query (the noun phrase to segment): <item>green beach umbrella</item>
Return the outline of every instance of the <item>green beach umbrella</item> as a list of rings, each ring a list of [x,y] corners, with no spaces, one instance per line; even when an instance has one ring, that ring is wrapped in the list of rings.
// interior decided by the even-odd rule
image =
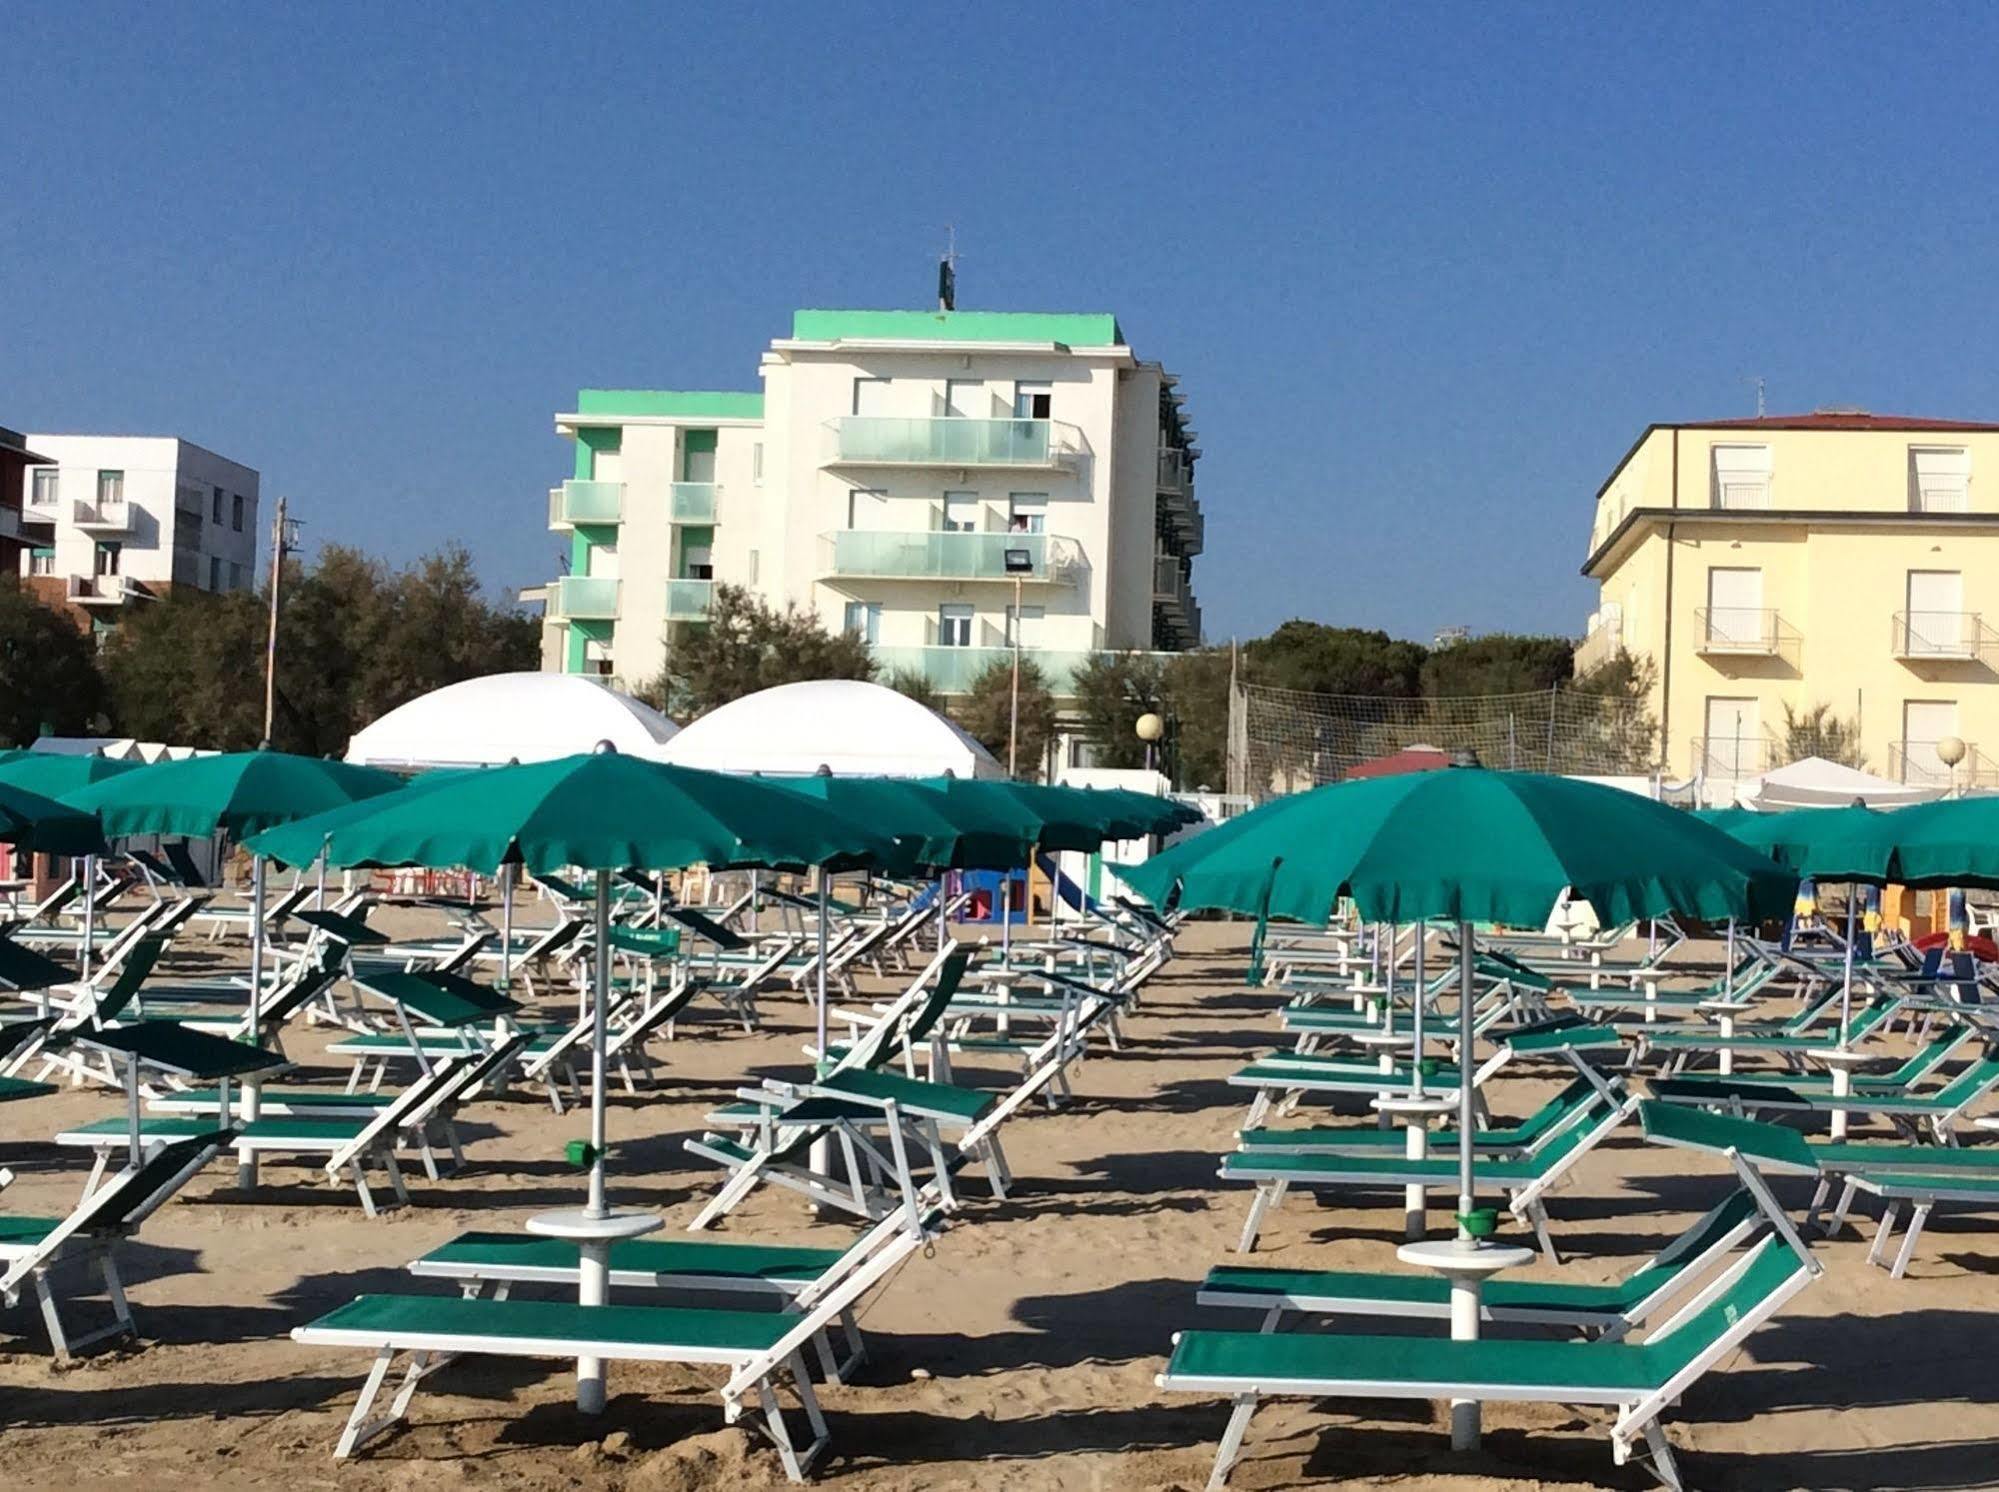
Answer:
[[[1999,797],[1980,797],[1935,800],[1879,815],[1885,822],[1875,832],[1894,846],[1888,879],[1903,885],[1928,888],[1959,887],[1999,888]]]
[[[1881,884],[1892,878],[1899,815],[1907,810],[1884,811],[1855,805],[1836,808],[1800,808],[1754,815],[1754,821],[1733,824],[1725,831],[1740,842],[1769,855],[1804,878],[1834,882]]]
[[[1561,893],[1588,901],[1604,925],[1676,911],[1708,918],[1775,914],[1790,904],[1796,876],[1689,814],[1618,789],[1561,777],[1468,768],[1371,779],[1323,787],[1248,814],[1233,824],[1194,838],[1176,872],[1184,905],[1323,920],[1341,896],[1351,896],[1364,918],[1390,922],[1456,921],[1461,969],[1459,1042],[1460,1238],[1469,1241],[1472,1209],[1474,922],[1540,926]]]
[[[1032,839],[1020,832],[1012,821],[978,811],[969,799],[945,800],[907,780],[875,776],[840,776],[821,773],[802,777],[777,777],[757,779],[774,787],[823,802],[837,813],[870,825],[893,840],[905,856],[905,872],[1017,866],[1032,851]]]
[[[103,837],[96,816],[77,809],[58,799],[0,780],[0,840],[24,849],[60,856],[90,856],[104,851]]]
[[[266,750],[209,755],[156,763],[91,784],[64,795],[66,803],[98,814],[107,837],[147,834],[202,836],[224,831],[240,841],[267,828],[401,787],[402,779],[380,769]]]
[[[636,1214],[613,1215],[607,1206],[604,1160],[606,1133],[605,1068],[611,874],[619,869],[894,864],[900,852],[889,837],[807,798],[764,781],[643,760],[604,748],[594,753],[529,764],[486,768],[382,799],[370,814],[335,813],[270,829],[252,841],[257,852],[298,864],[324,852],[329,863],[343,866],[469,868],[491,872],[509,864],[546,874],[574,865],[596,872],[589,1191],[580,1222],[565,1214],[546,1221],[549,1231],[577,1241],[585,1262],[584,1298],[602,1300],[611,1234],[625,1219],[641,1230],[657,1223]],[[601,1370],[579,1365],[579,1408],[596,1413],[604,1405]],[[825,1053],[825,879],[821,876],[818,1051]]]
[[[95,754],[74,754],[50,752],[20,752],[0,758],[0,782],[24,788],[51,797],[60,797],[94,783],[144,769],[145,764],[136,760],[110,758]]]
[[[1732,834],[1739,828],[1753,823],[1766,815],[1755,810],[1738,806],[1719,807],[1694,810],[1692,816],[1702,822]]]

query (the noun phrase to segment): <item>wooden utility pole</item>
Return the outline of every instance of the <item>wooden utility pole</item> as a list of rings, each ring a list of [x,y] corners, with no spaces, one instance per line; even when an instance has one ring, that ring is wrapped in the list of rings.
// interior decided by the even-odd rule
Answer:
[[[272,738],[275,690],[275,670],[282,570],[286,551],[286,498],[280,497],[277,502],[273,527],[271,572],[265,677],[264,706],[262,740],[267,745]]]

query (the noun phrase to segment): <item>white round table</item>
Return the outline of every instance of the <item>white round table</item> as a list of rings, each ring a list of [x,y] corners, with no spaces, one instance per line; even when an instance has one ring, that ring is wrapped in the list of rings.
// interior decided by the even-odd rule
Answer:
[[[1477,1340],[1480,1334],[1482,1284],[1493,1273],[1525,1265],[1536,1259],[1535,1249],[1452,1239],[1407,1244],[1398,1249],[1397,1258],[1404,1263],[1433,1270],[1447,1276],[1451,1292],[1451,1340]],[[1452,1399],[1451,1407],[1452,1449],[1460,1451],[1477,1450],[1480,1440],[1480,1401]]]
[[[1813,1058],[1831,1068],[1833,1098],[1840,1099],[1850,1096],[1852,1089],[1852,1074],[1855,1069],[1870,1062],[1874,1056],[1851,1048],[1839,1047],[1812,1052]],[[1832,1108],[1830,1119],[1830,1137],[1834,1142],[1843,1141],[1847,1137],[1849,1114],[1843,1107]]]
[[[1697,1008],[1701,1011],[1718,1017],[1720,1038],[1725,1043],[1732,1041],[1735,1033],[1735,1016],[1755,1007],[1755,1001],[1729,998],[1713,998],[1699,1003]],[[1733,1051],[1731,1047],[1725,1044],[1718,1050],[1718,1071],[1723,1076],[1732,1075]]]
[[[1454,1111],[1457,1106],[1456,1099],[1432,1095],[1412,1096],[1381,1095],[1371,1100],[1371,1105],[1386,1118],[1402,1118],[1405,1123],[1405,1157],[1413,1162],[1427,1159],[1429,1134],[1427,1119]],[[1406,1184],[1405,1189],[1405,1236],[1412,1241],[1422,1240],[1426,1230],[1427,1188],[1420,1184]]]
[[[604,1305],[608,1299],[608,1268],[610,1248],[615,1241],[641,1236],[661,1229],[664,1219],[644,1212],[612,1210],[596,1216],[583,1208],[542,1213],[528,1219],[524,1226],[529,1233],[576,1242],[579,1247],[579,1305]],[[577,1359],[577,1407],[584,1414],[602,1413],[606,1396],[603,1361],[596,1358]]]

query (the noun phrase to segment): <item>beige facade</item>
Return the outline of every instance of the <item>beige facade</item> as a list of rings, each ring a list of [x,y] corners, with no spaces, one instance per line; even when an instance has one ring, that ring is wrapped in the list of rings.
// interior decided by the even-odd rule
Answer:
[[[1577,656],[1579,674],[1624,651],[1649,663],[1665,774],[1719,783],[1754,775],[1797,754],[1789,723],[1823,704],[1831,717],[1855,727],[1866,768],[1902,781],[1999,787],[1999,426],[1825,411],[1813,415],[1649,428],[1598,492],[1586,575],[1599,583],[1598,605]],[[1954,772],[1938,755],[1937,742],[1955,737],[1969,748]]]
[[[550,526],[571,535],[569,573],[549,586],[544,656],[548,666],[642,682],[658,674],[672,628],[701,625],[714,586],[725,581],[868,637],[883,673],[919,671],[943,694],[962,693],[983,668],[1010,656],[1014,636],[1057,689],[1094,652],[1179,650],[1200,640],[1190,572],[1204,535],[1191,477],[1198,453],[1173,376],[1133,355],[1112,317],[1092,315],[806,311],[760,358],[761,395],[586,390],[556,429],[576,442],[575,478],[550,494]]]

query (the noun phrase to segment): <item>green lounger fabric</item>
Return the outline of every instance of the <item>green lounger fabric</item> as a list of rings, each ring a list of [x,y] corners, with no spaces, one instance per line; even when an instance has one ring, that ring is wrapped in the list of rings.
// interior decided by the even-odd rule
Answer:
[[[638,1239],[613,1242],[609,1261],[612,1271],[782,1281],[816,1278],[844,1257],[841,1250],[722,1242]],[[568,1271],[578,1267],[579,1250],[576,1243],[524,1234],[468,1232],[425,1254],[419,1262],[428,1265]]]
[[[62,1224],[63,1219],[37,1216],[0,1214],[0,1247],[32,1247],[39,1244],[56,1228]]]
[[[0,1076],[0,1102],[33,1098],[57,1091],[55,1085],[24,1079]]]
[[[563,1302],[376,1295],[362,1295],[313,1322],[307,1330],[354,1333],[383,1344],[424,1334],[540,1341],[556,1346],[575,1341],[660,1349],[674,1346],[751,1353],[769,1349],[795,1324],[796,1316],[780,1312],[717,1311],[613,1304],[586,1306]]]

